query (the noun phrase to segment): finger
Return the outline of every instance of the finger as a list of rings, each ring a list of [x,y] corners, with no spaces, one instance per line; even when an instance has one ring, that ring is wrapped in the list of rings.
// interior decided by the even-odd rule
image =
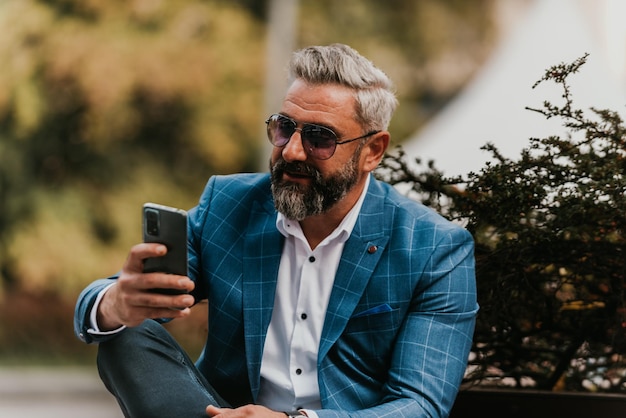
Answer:
[[[132,247],[127,258],[124,268],[130,271],[139,272],[143,271],[143,263],[146,258],[159,257],[164,256],[167,252],[167,248],[164,244],[150,243],[141,243]]]
[[[130,286],[140,290],[163,289],[170,289],[178,291],[174,293],[187,293],[194,289],[195,285],[188,277],[164,273],[145,273],[141,274],[136,274],[128,277],[129,280],[134,281]]]
[[[195,302],[195,300],[193,296],[187,294],[177,295],[170,295],[157,293],[162,290],[161,288],[148,293],[148,296],[144,296],[143,300],[140,300],[136,305],[149,308],[166,309],[180,309],[191,308]],[[167,291],[168,289],[162,289]]]
[[[190,314],[191,310],[187,308],[181,310],[164,308],[166,309],[150,309],[144,308],[142,309],[136,309],[127,317],[123,317],[122,324],[131,327],[137,326],[147,319],[174,319],[187,317]]]
[[[158,319],[174,319],[183,318],[189,316],[191,312],[191,308],[183,308],[179,309],[169,308],[162,308],[158,309],[146,309],[143,314],[144,320],[145,318]]]

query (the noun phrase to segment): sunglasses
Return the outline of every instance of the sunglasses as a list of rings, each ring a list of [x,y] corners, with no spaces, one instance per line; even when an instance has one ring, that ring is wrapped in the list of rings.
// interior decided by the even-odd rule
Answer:
[[[338,141],[337,135],[330,129],[326,127],[314,124],[303,124],[302,128],[297,128],[297,123],[292,119],[280,114],[272,114],[265,122],[267,126],[267,133],[269,141],[276,147],[281,147],[286,145],[296,131],[300,132],[303,147],[307,155],[320,160],[325,160],[330,158],[334,154],[337,145],[341,145],[371,136],[380,132],[379,130],[370,131],[364,135],[354,138],[342,141]]]

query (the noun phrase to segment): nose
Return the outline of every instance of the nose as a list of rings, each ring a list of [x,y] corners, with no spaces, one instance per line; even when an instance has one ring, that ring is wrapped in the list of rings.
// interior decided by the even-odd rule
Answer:
[[[307,155],[303,146],[301,135],[301,129],[297,128],[292,135],[290,139],[286,145],[282,149],[282,156],[284,160],[289,162],[294,161],[304,161],[307,159]]]

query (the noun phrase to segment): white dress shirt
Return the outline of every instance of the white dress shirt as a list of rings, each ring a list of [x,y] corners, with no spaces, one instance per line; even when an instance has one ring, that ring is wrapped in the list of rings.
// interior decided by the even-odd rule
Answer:
[[[275,410],[288,410],[305,409],[310,417],[317,415],[309,410],[321,408],[317,368],[317,358],[328,302],[344,246],[350,235],[358,217],[369,182],[369,176],[364,190],[357,202],[338,227],[312,251],[298,222],[287,219],[279,213],[276,223],[278,230],[286,237],[280,263],[273,311],[266,338],[261,367],[261,382],[258,403]]]

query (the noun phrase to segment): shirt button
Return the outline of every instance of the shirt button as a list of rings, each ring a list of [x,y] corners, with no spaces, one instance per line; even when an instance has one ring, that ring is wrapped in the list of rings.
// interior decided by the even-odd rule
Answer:
[[[306,313],[302,313],[301,315],[301,319],[304,320],[308,319],[306,318],[308,317]]]
[[[300,375],[302,374],[302,370],[299,368],[295,370],[296,374],[296,375]]]
[[[314,256],[311,256],[310,255],[309,260],[311,263],[315,262],[315,260],[316,260]]]

